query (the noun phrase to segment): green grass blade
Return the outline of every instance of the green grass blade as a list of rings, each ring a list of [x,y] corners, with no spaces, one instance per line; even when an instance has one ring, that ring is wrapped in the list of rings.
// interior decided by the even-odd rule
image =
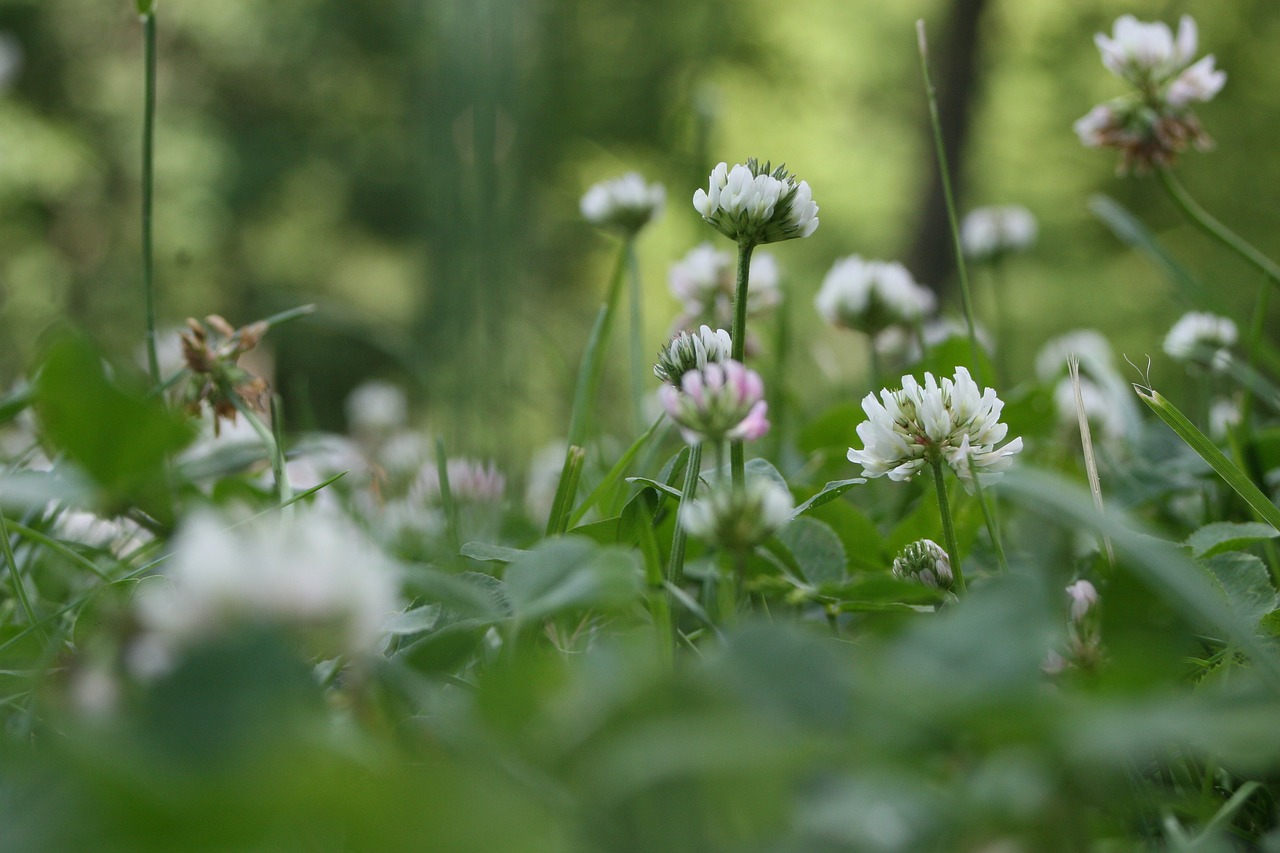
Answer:
[[[599,502],[610,489],[618,487],[621,483],[623,475],[640,451],[653,436],[662,422],[664,417],[659,417],[624,453],[604,477],[573,512],[568,523],[569,528],[577,526],[588,511]]]
[[[1098,194],[1091,197],[1088,203],[1088,210],[1096,217],[1123,243],[1141,252],[1178,289],[1191,304],[1220,313],[1224,310],[1220,302],[1214,299],[1209,289],[1167,251],[1141,221],[1115,200],[1105,195]]]
[[[566,452],[566,456],[546,528],[546,536],[552,536],[562,534],[568,529],[569,509],[577,490],[585,458],[585,452],[581,446],[570,445]]]

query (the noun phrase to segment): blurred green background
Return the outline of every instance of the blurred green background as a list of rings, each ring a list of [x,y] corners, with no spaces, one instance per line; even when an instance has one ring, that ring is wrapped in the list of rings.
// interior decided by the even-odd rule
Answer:
[[[678,308],[665,287],[667,266],[702,240],[722,240],[696,216],[688,200],[716,161],[782,160],[814,189],[823,225],[812,239],[776,245],[798,330],[794,369],[809,400],[865,391],[862,340],[821,327],[811,301],[830,263],[846,254],[905,259],[921,278],[923,206],[933,161],[916,52],[914,20],[928,21],[942,90],[971,93],[960,178],[960,207],[1019,202],[1039,216],[1042,236],[1035,252],[1011,261],[1006,297],[1017,334],[1000,342],[1017,381],[1044,338],[1080,325],[1097,326],[1136,362],[1156,356],[1156,382],[1176,383],[1179,373],[1158,354],[1164,331],[1188,306],[1142,257],[1120,244],[1086,209],[1090,195],[1105,191],[1139,214],[1244,322],[1258,277],[1184,225],[1153,180],[1116,179],[1113,153],[1084,150],[1070,128],[1093,104],[1122,93],[1121,83],[1103,70],[1091,37],[1123,12],[1174,23],[1183,12],[1197,17],[1202,45],[1230,75],[1221,96],[1198,111],[1218,148],[1185,157],[1179,174],[1201,202],[1265,251],[1280,253],[1276,144],[1280,6],[1268,0],[1199,3],[1102,0],[800,0],[787,6],[755,0],[217,0],[160,0],[156,224],[159,311],[165,325],[217,311],[238,325],[298,303],[318,302],[319,314],[271,333],[276,378],[293,426],[343,427],[341,400],[363,377],[386,376],[410,388],[422,420],[458,450],[519,462],[565,431],[576,366],[618,246],[580,221],[577,200],[590,183],[635,169],[668,186],[668,211],[640,240],[648,349],[657,350]],[[142,337],[138,210],[142,95],[141,32],[132,1],[0,0],[0,47],[12,66],[0,92],[0,380],[10,384],[29,368],[48,328],[68,317],[120,356],[132,358]],[[975,32],[973,49],[945,56],[949,33]],[[989,317],[989,280],[975,278],[979,311]],[[933,279],[952,311],[959,301],[952,283]]]

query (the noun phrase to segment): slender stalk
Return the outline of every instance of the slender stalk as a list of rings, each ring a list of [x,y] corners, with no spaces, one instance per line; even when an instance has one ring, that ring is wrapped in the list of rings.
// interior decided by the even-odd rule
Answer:
[[[1172,173],[1166,169],[1158,169],[1157,174],[1162,186],[1186,217],[1200,229],[1262,272],[1274,284],[1280,287],[1280,266],[1220,222],[1196,202]]]
[[[988,533],[996,553],[998,564],[1002,572],[1007,574],[1009,569],[996,516],[995,511],[988,502],[987,497],[980,481],[979,475],[975,472],[973,476],[975,491]]]
[[[644,431],[644,401],[646,377],[643,341],[644,334],[642,284],[634,240],[628,238],[625,248],[629,278],[630,300],[630,337],[632,404],[634,422],[636,432]]]
[[[446,525],[446,535],[452,555],[457,555],[461,549],[461,537],[456,500],[454,498],[448,473],[448,459],[444,443],[442,438],[437,437],[435,444],[436,466],[442,506],[444,510]]]
[[[672,548],[667,580],[677,586],[682,582],[687,538],[681,519],[688,503],[694,499],[700,474],[702,453],[702,442],[690,444],[690,453],[686,468],[683,490],[672,540]]]
[[[731,335],[731,357],[738,362],[745,362],[746,315],[751,257],[755,247],[754,243],[742,240],[738,245],[738,253],[735,290],[733,307],[734,311]],[[741,491],[745,485],[745,455],[744,444],[740,439],[732,442],[730,446],[732,486],[737,491]]]
[[[874,389],[880,388],[883,375],[883,369],[881,364],[881,360],[877,351],[874,336],[867,335],[867,344],[869,371],[869,388]]]
[[[610,282],[605,301],[601,307],[590,335],[580,368],[576,386],[568,438],[568,445],[583,447],[590,415],[594,408],[604,364],[604,357],[616,312],[631,243],[630,237],[624,244]]]
[[[262,421],[249,405],[245,404],[233,388],[225,388],[224,392],[239,414],[243,416],[261,440],[268,454],[272,467],[277,499],[282,504],[290,500],[292,496],[292,490],[287,477],[286,464],[282,445],[277,442],[273,433]]]
[[[3,515],[0,513],[0,542],[5,560],[8,565],[11,580],[17,597],[30,625],[36,628],[43,638],[45,633],[28,595],[10,539],[8,527]]]
[[[160,385],[161,379],[156,343],[156,321],[154,281],[153,219],[154,161],[154,143],[156,96],[156,25],[153,5],[148,5],[141,17],[144,39],[144,106],[142,152],[142,198],[141,221],[142,269],[146,331],[146,346],[150,379],[153,385]]]
[[[943,475],[941,459],[933,459],[931,463],[946,547],[953,574],[955,591],[959,594],[966,593],[966,586],[960,560],[960,555]]]
[[[928,69],[928,48],[924,20],[917,20],[917,29],[919,56],[929,110],[936,156],[953,243],[967,329],[970,341],[972,365],[975,379],[981,387],[983,383],[979,343],[977,337],[972,300],[959,230],[959,225],[944,144],[935,88]]]

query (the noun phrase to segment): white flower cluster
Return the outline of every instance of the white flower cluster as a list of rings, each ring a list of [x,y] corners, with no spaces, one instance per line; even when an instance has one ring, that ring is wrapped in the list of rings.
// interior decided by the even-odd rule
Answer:
[[[731,359],[732,345],[730,333],[723,329],[713,329],[703,324],[697,332],[681,332],[675,335],[661,351],[654,367],[654,375],[663,382],[678,385],[688,371],[702,371],[709,363],[722,364]]]
[[[669,284],[671,293],[682,303],[682,313],[675,323],[676,329],[689,329],[704,323],[716,327],[731,326],[735,281],[735,259],[730,252],[716,249],[709,243],[702,243],[669,268]],[[771,254],[761,251],[754,254],[749,272],[746,309],[748,317],[761,316],[781,303],[780,274],[776,258]]]
[[[875,335],[893,326],[917,324],[935,308],[936,301],[932,292],[917,284],[905,267],[898,262],[868,261],[854,255],[836,261],[826,276],[815,299],[815,305],[820,315],[832,325],[856,330]]]
[[[691,444],[705,441],[716,442],[726,440],[755,440],[766,434],[769,428],[763,384],[759,374],[730,358],[722,363],[709,362],[702,370],[690,370],[681,376],[678,383],[664,384],[659,390],[659,397],[665,411],[680,427],[685,440]]]
[[[1117,371],[1113,350],[1102,333],[1094,329],[1078,329],[1049,340],[1037,354],[1035,362],[1036,374],[1043,383],[1051,384],[1056,413],[1061,424],[1070,429],[1078,428],[1078,415],[1074,389],[1068,374],[1068,360],[1073,354],[1079,361],[1081,396],[1087,419],[1104,440],[1118,440],[1138,426],[1140,420],[1130,385]]]
[[[1238,340],[1237,326],[1230,318],[1206,312],[1189,312],[1179,319],[1166,335],[1163,344],[1164,352],[1177,361],[1196,364],[1217,371],[1225,370],[1230,362],[1230,350]]]
[[[961,225],[961,241],[964,252],[970,259],[983,260],[1027,250],[1034,244],[1038,233],[1038,226],[1034,215],[1024,207],[1015,205],[976,208],[966,215]]]
[[[342,516],[296,506],[294,514],[265,518],[231,527],[225,518],[210,514],[196,515],[183,526],[174,542],[174,554],[165,567],[165,581],[143,584],[136,600],[136,613],[144,632],[130,656],[138,669],[155,674],[167,669],[184,646],[197,641],[222,635],[246,624],[266,625],[293,632],[307,642],[307,651],[319,658],[343,655],[358,658],[379,652],[387,619],[400,609],[398,572],[388,559]]]
[[[632,235],[660,214],[665,203],[665,188],[659,184],[648,184],[640,174],[632,172],[617,178],[596,184],[585,193],[580,202],[581,213],[588,222],[601,228],[614,228]]]
[[[1211,100],[1225,86],[1226,72],[1216,69],[1213,54],[1192,62],[1197,49],[1196,23],[1188,16],[1181,17],[1176,38],[1164,22],[1142,23],[1129,14],[1116,19],[1111,37],[1096,33],[1095,40],[1106,68],[1132,85],[1135,91],[1128,96],[1095,107],[1073,125],[1081,143],[1088,147],[1114,147],[1122,151],[1121,171],[1142,171],[1172,165],[1178,154],[1190,145],[1203,149],[1213,144],[1190,109],[1192,104]]]
[[[950,589],[954,582],[949,556],[943,548],[930,539],[921,539],[907,545],[894,559],[892,569],[894,576],[904,580],[914,580],[934,589]]]
[[[926,465],[945,460],[971,491],[974,475],[990,475],[1005,471],[1024,444],[1019,436],[998,449],[996,445],[1005,438],[1008,428],[999,419],[1004,404],[990,387],[980,391],[965,367],[957,367],[954,378],[943,378],[940,384],[931,373],[926,373],[923,386],[911,376],[903,376],[901,390],[882,390],[879,401],[873,393],[866,396],[861,404],[869,419],[856,427],[864,449],[849,448],[848,460],[862,465],[865,477],[889,476],[893,481],[908,481]]]
[[[446,461],[446,472],[451,496],[457,503],[490,504],[500,504],[505,497],[506,479],[493,462],[483,463],[477,460],[462,458],[451,458]],[[438,466],[431,465],[423,468],[411,489],[411,496],[420,502],[431,504],[439,503],[442,497],[442,487]]]
[[[738,242],[753,245],[811,236],[819,226],[818,209],[806,180],[798,182],[781,166],[771,171],[768,161],[763,165],[750,158],[745,165],[739,164],[730,169],[725,162],[720,162],[710,174],[708,190],[697,189],[693,197],[693,205],[705,220],[726,236]]]
[[[748,550],[765,541],[790,520],[794,510],[794,504],[790,494],[784,487],[765,477],[753,477],[746,480],[741,490],[736,490],[728,482],[720,483],[706,496],[681,506],[680,521],[690,535],[731,551],[739,552]]]

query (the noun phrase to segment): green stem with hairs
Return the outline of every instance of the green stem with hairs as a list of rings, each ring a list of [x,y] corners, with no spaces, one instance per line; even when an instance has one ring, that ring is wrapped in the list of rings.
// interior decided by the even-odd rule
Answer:
[[[741,363],[745,363],[745,344],[750,263],[755,244],[747,240],[739,241],[734,300],[733,307],[734,312],[731,334],[731,357]],[[741,492],[745,485],[745,450],[742,440],[734,440],[730,446],[732,484],[735,491]]]
[[[153,223],[154,149],[156,98],[156,25],[153,4],[139,5],[144,34],[144,104],[142,154],[142,193],[141,226],[142,268],[146,331],[146,345],[149,373],[152,385],[159,385],[162,379],[157,354],[154,279]]]
[[[917,26],[919,56],[929,109],[935,150],[951,234],[971,351],[971,358],[975,381],[981,386],[983,382],[979,343],[977,337],[973,306],[950,177],[937,102],[936,90],[932,82],[928,67],[928,49],[924,21],[919,19]]]
[[[935,458],[930,461],[934,480],[946,547],[954,579],[954,586],[957,594],[963,594],[967,591],[960,560],[960,555],[942,469],[943,465],[941,458]]]

